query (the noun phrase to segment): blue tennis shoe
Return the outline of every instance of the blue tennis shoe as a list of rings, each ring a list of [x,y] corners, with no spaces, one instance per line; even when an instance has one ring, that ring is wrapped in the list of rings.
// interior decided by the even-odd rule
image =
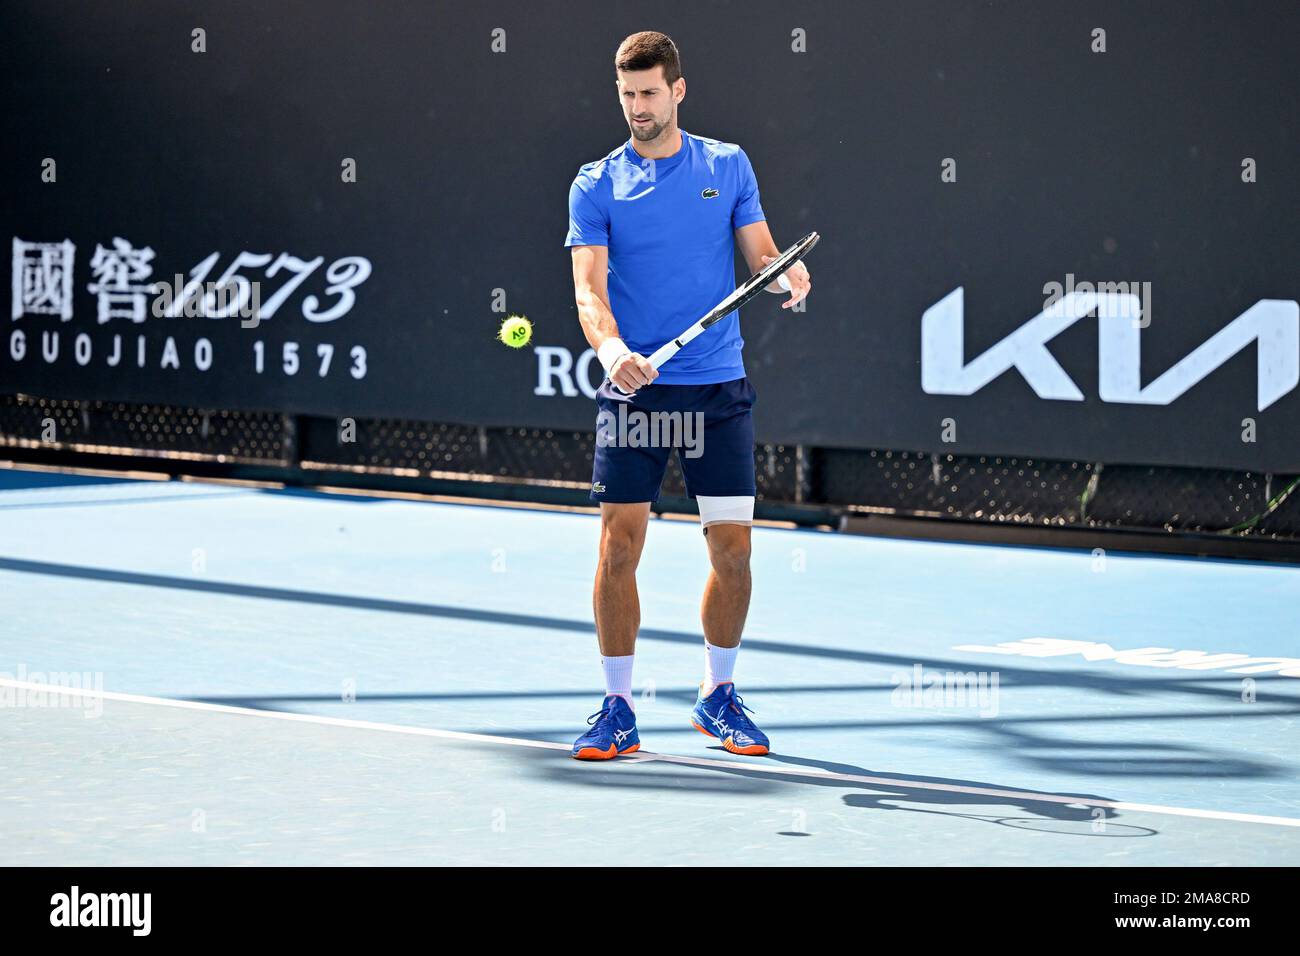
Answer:
[[[621,696],[609,695],[604,698],[602,709],[588,718],[591,729],[578,738],[572,749],[572,757],[582,760],[606,760],[616,756],[634,753],[639,749],[640,743],[633,710]]]
[[[746,755],[766,755],[769,751],[770,740],[754,724],[744,712],[751,709],[744,705],[741,697],[736,694],[733,682],[721,683],[708,697],[702,696],[703,686],[692,713],[692,724],[701,732],[721,740],[724,748],[733,754]]]

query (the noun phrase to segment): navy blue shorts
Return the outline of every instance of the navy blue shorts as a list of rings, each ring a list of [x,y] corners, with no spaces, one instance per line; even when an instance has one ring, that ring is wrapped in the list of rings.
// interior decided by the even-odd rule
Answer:
[[[676,447],[689,496],[752,496],[756,494],[752,408],[756,395],[747,377],[723,383],[704,385],[652,385],[641,388],[630,403],[610,398],[608,380],[597,393],[598,412],[591,498],[597,501],[616,503],[656,502],[671,453]]]

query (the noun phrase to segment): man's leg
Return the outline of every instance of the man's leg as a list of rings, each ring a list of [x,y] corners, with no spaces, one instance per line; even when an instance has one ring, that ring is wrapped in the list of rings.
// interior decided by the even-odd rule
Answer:
[[[594,727],[575,742],[571,755],[583,760],[603,760],[637,751],[639,744],[632,701],[632,676],[635,640],[640,621],[640,612],[635,575],[645,538],[650,503],[602,503],[600,542],[593,597],[593,606],[606,690],[603,705]]]
[[[732,649],[739,647],[751,595],[750,553],[750,527],[742,524],[718,523],[706,527],[705,532],[711,566],[711,570],[706,583],[701,608],[701,615],[706,642],[714,647]]]
[[[593,612],[606,688],[601,709],[587,721],[592,727],[575,741],[571,754],[578,759],[605,760],[640,749],[632,696],[632,677],[635,641],[640,622],[640,609],[635,575],[645,539],[651,503],[657,497],[671,450],[628,442],[615,424],[621,420],[612,399],[598,397],[599,412],[593,461],[592,499],[600,502],[601,520],[598,559],[593,591]]]
[[[601,654],[607,658],[630,656],[634,653],[635,641],[640,622],[640,609],[635,574],[644,544],[650,508],[649,503],[601,503],[601,529],[598,562],[593,597],[594,616]]]
[[[692,717],[693,725],[721,742],[726,750],[736,754],[757,755],[768,754],[769,740],[748,718],[744,703],[736,693],[733,674],[749,607],[751,591],[750,559],[752,522],[755,502],[754,441],[751,409],[755,392],[745,379],[713,386],[707,398],[702,445],[695,456],[683,456],[682,467],[688,488],[697,500],[711,565],[701,605],[707,667]]]
[[[733,523],[714,523],[704,527],[712,568],[706,584],[701,613],[705,635],[706,671],[692,716],[694,727],[722,741],[724,748],[733,753],[758,756],[769,752],[770,741],[746,715],[742,699],[736,694],[733,674],[749,604],[751,589],[750,566],[750,526]]]

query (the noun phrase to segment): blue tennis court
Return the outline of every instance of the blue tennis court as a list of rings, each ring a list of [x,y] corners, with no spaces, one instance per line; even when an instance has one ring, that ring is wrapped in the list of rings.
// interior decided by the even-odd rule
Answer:
[[[695,522],[653,519],[639,576],[644,616],[634,679],[643,752],[596,766],[569,759],[568,748],[603,692],[589,605],[598,520],[591,514],[172,481],[131,480],[0,470],[0,574],[7,605],[0,631],[0,738],[8,768],[0,787],[0,826],[13,864],[594,864],[699,864],[722,856],[740,863],[881,864],[1293,865],[1300,861],[1300,660],[1292,659],[1300,570],[1282,565],[878,539],[780,528],[755,528],[754,597],[736,680],[774,744],[770,757],[736,758],[690,727],[689,712],[703,664],[697,600],[708,560]]]

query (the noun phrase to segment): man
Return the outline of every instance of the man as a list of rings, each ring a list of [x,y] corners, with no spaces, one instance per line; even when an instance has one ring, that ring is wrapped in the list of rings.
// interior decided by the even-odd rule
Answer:
[[[763,215],[753,169],[741,148],[679,130],[678,109],[686,90],[676,45],[660,32],[641,32],[624,39],[615,56],[617,90],[632,138],[604,158],[581,167],[569,194],[569,232],[576,300],[583,331],[614,386],[634,396],[623,412],[688,414],[703,424],[699,455],[680,456],[688,493],[697,500],[711,565],[701,609],[706,651],[705,678],[692,714],[693,725],[735,754],[766,755],[770,741],[751,721],[731,679],[750,599],[750,538],[755,492],[752,409],[755,393],[745,377],[738,313],[730,316],[693,340],[657,372],[645,357],[693,323],[735,288],[734,241],[754,274],[779,255]],[[601,536],[593,604],[607,691],[600,711],[587,720],[593,727],[576,741],[572,753],[577,759],[607,759],[639,749],[631,689],[633,654],[641,614],[635,577],[649,518],[672,448],[601,439],[598,435],[591,497],[601,503]],[[791,294],[782,307],[789,308],[809,295],[811,278],[800,262],[767,289]],[[617,414],[621,399],[605,383],[597,397],[604,423]]]

